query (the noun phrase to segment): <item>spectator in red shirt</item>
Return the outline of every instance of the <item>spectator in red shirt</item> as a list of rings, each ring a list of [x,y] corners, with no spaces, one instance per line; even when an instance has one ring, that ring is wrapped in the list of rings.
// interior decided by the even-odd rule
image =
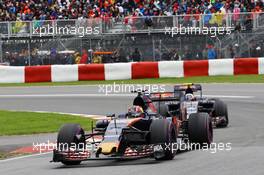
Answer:
[[[88,62],[88,54],[86,50],[84,48],[82,51],[81,61],[80,59],[80,64],[87,64]]]

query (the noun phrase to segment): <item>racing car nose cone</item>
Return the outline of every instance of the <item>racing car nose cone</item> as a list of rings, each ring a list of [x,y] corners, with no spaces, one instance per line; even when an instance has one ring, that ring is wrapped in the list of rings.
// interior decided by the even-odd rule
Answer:
[[[101,147],[101,152],[102,154],[106,154],[115,153],[117,149],[117,146],[118,144],[114,142],[108,142],[106,143],[101,143],[99,147],[100,149]]]

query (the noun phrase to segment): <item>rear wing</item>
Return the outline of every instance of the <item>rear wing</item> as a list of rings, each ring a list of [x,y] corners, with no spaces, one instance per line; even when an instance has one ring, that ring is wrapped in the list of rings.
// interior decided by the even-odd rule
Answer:
[[[185,84],[177,85],[174,86],[174,91],[186,91],[186,89],[191,88],[194,92],[198,91],[202,91],[202,86],[200,84],[196,84],[190,83],[189,84]]]
[[[151,100],[151,101],[155,102],[153,101],[179,101],[181,97],[182,96],[178,93],[172,92],[158,92],[154,93],[149,93],[148,96]]]

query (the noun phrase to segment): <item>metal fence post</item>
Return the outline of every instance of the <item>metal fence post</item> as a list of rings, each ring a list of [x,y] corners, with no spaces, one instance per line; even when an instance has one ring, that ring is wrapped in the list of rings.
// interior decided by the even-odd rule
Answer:
[[[155,43],[153,35],[152,37],[152,44],[153,56],[153,60],[156,61],[155,47]]]
[[[2,64],[3,60],[3,50],[2,46],[3,46],[2,36],[1,34],[0,41],[0,61]]]
[[[160,38],[159,43],[159,61],[160,61],[162,57],[161,46],[162,40]]]
[[[201,14],[199,14],[199,25],[201,31],[203,27],[203,15]]]
[[[29,56],[28,54],[29,58],[28,56],[29,60],[28,59],[29,63],[28,61],[29,66],[31,66],[31,48],[30,43],[31,45],[31,39],[29,37],[28,44],[28,50]]]
[[[11,36],[11,28],[12,30],[11,26],[11,22],[8,22],[8,40]]]

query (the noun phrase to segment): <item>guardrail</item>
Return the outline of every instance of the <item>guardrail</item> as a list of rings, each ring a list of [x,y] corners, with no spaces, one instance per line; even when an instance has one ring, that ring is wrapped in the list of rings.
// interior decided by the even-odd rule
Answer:
[[[207,60],[185,61],[171,61],[149,62],[116,63],[110,64],[90,64],[60,65],[38,66],[21,66],[17,67],[13,66],[0,66],[0,77],[1,75],[0,83],[21,83],[44,82],[61,82],[93,80],[123,80],[128,79],[151,78],[185,77],[198,76],[234,75],[251,74],[264,74],[264,58],[244,58],[242,59],[227,59]]]
[[[215,13],[213,14],[189,15],[161,16],[143,17],[136,17],[130,16],[123,18],[100,18],[65,20],[25,21],[18,21],[0,22],[0,33],[1,37],[19,37],[58,36],[62,35],[71,36],[78,35],[83,37],[84,36],[100,34],[113,34],[136,33],[165,32],[167,28],[180,27],[197,27],[201,29],[204,27],[235,27],[238,25],[245,29],[253,29],[264,28],[264,13],[244,13],[236,14],[232,13],[228,14]]]

